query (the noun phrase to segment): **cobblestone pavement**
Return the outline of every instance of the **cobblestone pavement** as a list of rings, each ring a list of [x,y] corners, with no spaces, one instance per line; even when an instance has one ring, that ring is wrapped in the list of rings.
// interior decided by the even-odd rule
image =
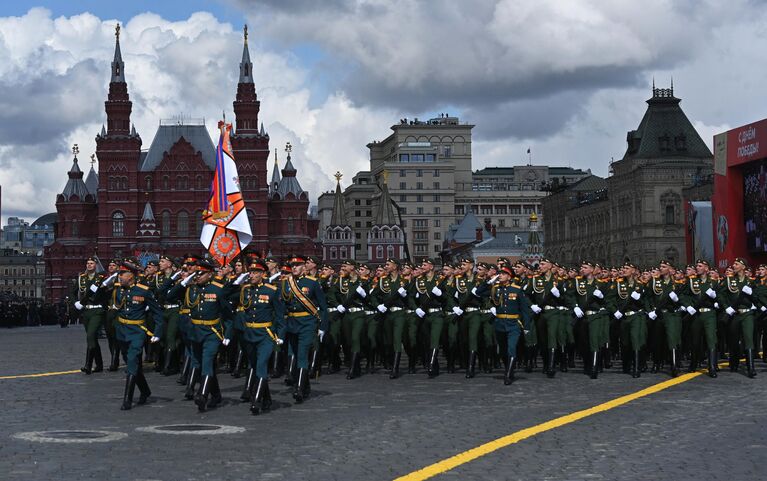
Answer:
[[[383,370],[349,382],[340,372],[312,382],[312,397],[302,405],[294,405],[289,389],[276,380],[271,383],[276,408],[270,413],[255,417],[238,400],[244,381],[220,374],[224,405],[201,415],[192,402],[184,400],[175,376],[167,378],[151,372],[146,375],[154,395],[148,405],[125,412],[119,410],[124,383],[124,373],[73,374],[36,378],[0,380],[0,480],[56,479],[143,480],[272,479],[299,480],[390,480],[510,433],[619,397],[668,379],[668,374],[645,374],[637,381],[613,368],[594,382],[578,371],[560,374],[552,381],[539,372],[519,375],[513,386],[503,386],[500,374],[481,374],[469,381],[461,374],[445,374],[431,381],[422,372],[391,381]],[[540,434],[439,475],[433,479],[504,480],[764,480],[766,475],[760,463],[767,452],[767,398],[763,395],[767,381],[765,365],[759,362],[757,380],[723,371],[717,380],[702,376],[622,406]],[[0,376],[78,369],[83,362],[85,337],[80,326],[12,329],[0,331]],[[70,444],[32,441],[14,436],[20,433],[55,430],[106,431],[125,435],[112,441]],[[208,424],[232,426],[245,430],[221,435],[180,435],[146,432],[137,428],[172,424]]]

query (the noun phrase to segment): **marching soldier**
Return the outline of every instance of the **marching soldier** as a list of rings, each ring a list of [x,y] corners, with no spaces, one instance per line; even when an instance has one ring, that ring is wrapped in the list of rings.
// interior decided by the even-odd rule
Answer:
[[[386,324],[385,328],[391,332],[390,338],[394,356],[390,375],[390,379],[396,379],[399,375],[399,369],[406,331],[407,321],[407,280],[400,275],[400,262],[393,258],[389,258],[384,267],[386,274],[379,278],[374,290],[374,296],[378,312],[386,313]]]
[[[683,302],[687,305],[686,310],[691,317],[690,331],[691,341],[691,359],[689,372],[694,372],[698,367],[698,357],[701,352],[700,340],[704,338],[708,356],[708,375],[713,378],[717,377],[716,345],[717,341],[717,320],[716,307],[719,295],[717,291],[719,287],[717,282],[713,280],[709,274],[710,268],[708,262],[704,260],[697,260],[695,267],[697,274],[688,278],[683,293]]]
[[[469,354],[465,378],[469,379],[475,377],[475,368],[479,346],[479,336],[485,320],[481,311],[482,305],[482,299],[472,293],[484,280],[474,273],[474,261],[470,258],[465,258],[461,260],[460,270],[460,274],[456,275],[455,280],[455,287],[457,295],[457,306],[463,313],[463,318],[466,325],[466,330]]]
[[[166,330],[163,337],[165,345],[163,356],[157,357],[163,360],[162,364],[158,362],[155,370],[160,371],[166,376],[179,372],[177,355],[179,303],[171,303],[166,300],[166,295],[171,283],[181,274],[174,269],[175,261],[167,255],[161,255],[158,264],[159,270],[152,276],[147,278],[148,284],[152,290],[158,303],[163,309],[163,325]]]
[[[338,310],[339,297],[338,286],[338,278],[332,266],[328,264],[323,264],[320,273],[319,281],[325,294],[328,307],[328,316],[329,332],[325,335],[326,350],[330,364],[330,372],[333,373],[340,371],[341,360],[340,356],[341,342],[341,314]]]
[[[722,306],[729,317],[728,326],[730,358],[730,370],[737,373],[740,354],[739,342],[742,341],[746,356],[748,378],[756,377],[756,372],[754,364],[754,344],[753,340],[755,303],[759,302],[754,297],[754,283],[746,274],[747,262],[742,258],[737,258],[732,265],[732,275],[728,275],[721,290],[723,301]]]
[[[353,379],[361,375],[360,356],[362,348],[362,333],[364,332],[366,317],[365,313],[368,302],[368,285],[358,274],[355,261],[348,260],[343,262],[341,266],[342,274],[338,281],[338,288],[339,298],[338,311],[343,314],[342,325],[345,341],[350,346],[351,358],[347,379]]]
[[[249,266],[249,283],[244,284],[239,292],[237,322],[241,327],[243,346],[251,367],[246,387],[241,399],[251,401],[250,411],[255,415],[270,409],[271,397],[268,382],[268,363],[275,344],[282,344],[285,308],[277,286],[263,282],[266,275],[266,263],[259,259],[254,259]],[[224,343],[228,341],[235,329],[228,327]],[[254,372],[257,381],[250,381]]]
[[[533,313],[538,314],[547,333],[546,341],[548,360],[546,364],[546,373],[549,378],[555,377],[557,349],[559,348],[563,355],[566,342],[566,329],[564,325],[564,319],[558,308],[565,301],[563,288],[552,269],[554,264],[549,260],[544,258],[539,261],[539,274],[532,277],[530,283],[532,291],[530,301],[532,302],[531,309]],[[562,373],[567,371],[566,356],[560,355]]]
[[[416,280],[416,303],[418,307],[415,312],[424,322],[425,331],[429,333],[429,357],[428,374],[431,379],[439,375],[439,362],[438,355],[440,342],[444,325],[443,307],[449,300],[443,291],[447,290],[445,279],[434,272],[434,260],[428,259],[423,261],[421,268],[423,273]]]
[[[85,374],[103,371],[103,359],[97,337],[98,332],[103,322],[104,314],[103,299],[105,291],[98,291],[104,279],[103,275],[97,273],[97,258],[89,257],[86,261],[86,270],[75,279],[73,292],[70,298],[75,300],[74,306],[80,313],[81,320],[86,332],[87,349],[85,363],[81,370]],[[95,369],[91,369],[95,360]]]
[[[625,373],[631,373],[633,378],[640,378],[640,353],[644,345],[646,336],[646,326],[644,309],[646,304],[645,289],[637,280],[638,270],[636,265],[628,263],[623,266],[615,283],[612,317],[620,323],[620,338],[623,351],[623,369]]]
[[[120,267],[118,278],[120,286],[120,290],[115,290],[114,301],[117,307],[117,318],[118,322],[116,336],[121,352],[126,364],[126,381],[123,402],[120,410],[131,410],[135,387],[139,386],[140,396],[137,405],[145,404],[151,392],[143,373],[142,364],[142,350],[148,335],[151,343],[157,343],[162,335],[163,321],[162,312],[149,286],[139,282],[138,276],[142,269],[137,263],[130,261],[123,261]],[[158,332],[154,333],[147,328],[147,312],[154,314],[157,321]]]
[[[654,373],[659,371],[667,348],[671,350],[671,375],[675,378],[678,374],[678,348],[681,342],[681,320],[679,298],[675,281],[672,277],[673,267],[669,261],[661,261],[659,268],[660,277],[653,277],[651,284],[652,292],[648,299],[648,317],[654,321],[654,362],[652,370]],[[665,339],[662,337],[665,332]]]
[[[116,259],[111,259],[108,264],[107,269],[109,276],[103,284],[104,294],[107,301],[107,308],[105,316],[105,334],[107,338],[110,355],[110,364],[107,371],[113,372],[119,369],[120,350],[116,338],[117,310],[113,301],[114,297],[114,291],[122,288],[116,280],[116,275],[119,273],[120,261]]]
[[[597,379],[599,370],[599,353],[601,348],[607,341],[609,320],[606,314],[606,299],[602,284],[594,276],[595,266],[592,262],[583,261],[580,268],[581,276],[576,277],[573,301],[573,312],[577,318],[585,320],[588,330],[589,356],[587,362],[586,369],[590,374],[591,379]]]
[[[287,298],[286,307],[287,307],[286,340],[291,345],[291,349],[295,356],[298,370],[298,382],[295,383],[293,397],[298,404],[310,395],[310,386],[308,372],[309,365],[308,354],[315,337],[318,335],[321,343],[328,329],[327,322],[327,306],[325,296],[319,283],[315,277],[304,275],[305,260],[299,256],[294,256],[290,261],[292,273],[288,275],[284,284],[283,298]]]

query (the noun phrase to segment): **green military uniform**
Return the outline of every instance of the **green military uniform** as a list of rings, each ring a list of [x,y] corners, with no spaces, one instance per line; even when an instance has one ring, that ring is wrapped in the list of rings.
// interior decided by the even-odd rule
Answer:
[[[329,329],[325,342],[327,346],[326,352],[329,353],[330,367],[330,372],[337,372],[340,368],[340,349],[342,344],[341,329],[341,324],[342,314],[338,312],[339,298],[338,284],[337,283],[338,277],[334,275],[326,277],[320,276],[319,280],[325,295],[328,308],[328,321]]]
[[[633,377],[640,378],[640,353],[646,342],[647,330],[645,307],[645,288],[639,281],[633,278],[618,278],[615,282],[614,296],[612,304],[613,309],[612,316],[620,322],[620,337],[623,348],[623,369],[626,373],[631,372]]]
[[[158,303],[163,310],[163,324],[165,331],[163,338],[165,351],[161,357],[163,361],[162,365],[158,362],[157,371],[161,370],[165,376],[178,373],[178,356],[177,352],[179,341],[178,337],[179,325],[179,312],[180,304],[177,302],[171,302],[166,299],[167,292],[173,282],[172,277],[173,274],[168,275],[164,272],[160,271],[147,280],[150,288],[154,293]]]
[[[589,365],[592,379],[597,379],[599,362],[598,355],[601,347],[609,341],[609,319],[606,309],[608,300],[606,297],[609,286],[605,286],[604,283],[594,278],[590,279],[578,276],[575,281],[575,290],[572,297],[573,307],[577,317],[584,319],[588,326],[589,348],[590,356]]]
[[[754,365],[754,345],[753,338],[755,305],[758,301],[754,294],[755,285],[749,277],[745,276],[732,275],[725,278],[720,291],[723,302],[719,304],[729,316],[728,327],[728,336],[730,356],[730,369],[737,372],[740,354],[739,344],[741,340],[746,353],[748,377],[755,377],[756,373]]]
[[[718,283],[707,276],[690,276],[686,281],[684,288],[681,293],[681,302],[688,307],[691,318],[690,331],[692,351],[691,356],[690,372],[697,370],[698,358],[701,351],[700,341],[702,336],[705,340],[705,344],[709,355],[708,360],[709,376],[717,377],[716,367],[717,319],[716,306],[718,302]]]
[[[671,278],[656,277],[652,279],[651,286],[648,290],[646,309],[650,318],[654,321],[653,326],[653,356],[654,360],[653,371],[658,373],[667,348],[671,350],[671,370],[672,376],[676,376],[678,372],[677,355],[677,350],[681,342],[681,313],[684,309],[679,302],[679,295],[684,290],[684,285],[679,285]],[[663,335],[665,332],[665,340]]]
[[[486,317],[482,312],[483,299],[475,295],[477,288],[485,281],[479,278],[473,272],[465,275],[459,275],[455,276],[455,287],[457,295],[457,305],[463,312],[462,316],[466,326],[466,332],[468,344],[469,356],[467,367],[466,378],[473,378],[475,375],[475,367],[477,355],[479,348],[479,336],[484,324],[488,324]]]
[[[396,271],[393,275],[385,275],[376,281],[372,294],[373,302],[378,310],[386,313],[384,329],[384,344],[391,346],[394,356],[390,378],[396,378],[399,374],[399,367],[404,343],[405,331],[407,324],[407,281]]]
[[[430,377],[438,376],[439,372],[439,363],[438,356],[439,346],[444,326],[445,318],[442,307],[450,301],[449,296],[445,293],[448,289],[445,284],[445,279],[432,271],[415,278],[417,314],[423,319],[425,331],[429,333],[429,348],[430,354],[428,372]]]
[[[87,349],[85,365],[80,370],[89,375],[92,371],[92,364],[95,360],[95,372],[103,371],[103,363],[101,351],[97,338],[98,332],[104,321],[104,306],[106,291],[100,288],[105,276],[100,274],[83,272],[75,279],[70,299],[74,299],[74,307],[80,311],[80,318],[86,332]]]
[[[552,272],[534,276],[530,280],[530,292],[531,309],[538,314],[539,324],[544,326],[546,335],[545,345],[547,349],[548,358],[546,364],[547,374],[553,378],[555,371],[555,363],[557,347],[563,350],[567,340],[565,323],[569,321],[558,308],[565,304],[565,296],[564,287]],[[561,356],[561,369],[566,372],[567,368],[565,356]]]
[[[339,302],[338,310],[343,312],[342,326],[345,342],[349,346],[351,357],[347,379],[352,379],[360,375],[360,357],[362,350],[362,334],[365,330],[365,325],[367,316],[366,312],[368,304],[368,282],[354,274],[350,276],[340,276],[337,283]]]

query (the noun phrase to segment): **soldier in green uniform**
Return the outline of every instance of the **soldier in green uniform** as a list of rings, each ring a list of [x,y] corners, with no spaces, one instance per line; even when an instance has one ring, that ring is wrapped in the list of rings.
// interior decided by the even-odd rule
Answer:
[[[416,306],[415,301],[415,294],[416,290],[415,285],[414,267],[411,262],[406,261],[402,264],[401,275],[401,284],[397,292],[403,299],[405,324],[404,331],[404,337],[405,347],[408,357],[408,373],[413,375],[416,371],[417,360],[420,354],[420,346],[418,342],[419,321],[420,319],[415,313]]]
[[[458,337],[460,329],[460,320],[463,312],[456,304],[456,294],[454,274],[457,266],[447,263],[443,265],[441,274],[444,281],[443,305],[442,303],[444,324],[445,324],[443,345],[447,363],[447,369],[448,373],[456,373],[455,363],[458,352]]]
[[[620,323],[620,337],[623,353],[623,373],[631,373],[634,378],[640,378],[640,354],[646,340],[646,325],[644,308],[646,303],[644,286],[637,280],[638,270],[637,266],[631,263],[626,263],[619,272],[619,276],[615,281],[615,287],[612,291],[613,298],[611,315]]]
[[[537,314],[531,314],[532,321],[530,329],[523,336],[524,344],[525,372],[531,373],[537,364],[537,353],[539,347],[544,348],[543,344],[545,341],[545,325]],[[530,282],[531,272],[526,262],[518,259],[512,266],[515,284],[519,285],[529,299],[532,297],[532,283]],[[505,265],[509,264],[507,259],[503,258],[499,258],[497,264],[499,269]]]
[[[654,348],[652,373],[659,372],[667,348],[671,350],[671,375],[675,378],[678,374],[678,348],[681,342],[681,316],[680,312],[683,308],[679,302],[679,296],[677,292],[677,285],[672,277],[673,267],[669,261],[661,261],[659,268],[660,277],[654,277],[651,283],[651,289],[648,293],[647,300],[649,304],[646,308],[648,312],[648,317],[654,321]],[[683,286],[678,288],[681,292]]]
[[[566,342],[566,331],[563,325],[563,316],[558,308],[564,301],[563,287],[552,270],[553,264],[549,259],[543,258],[538,265],[539,273],[530,279],[531,290],[531,309],[533,313],[537,314],[545,326],[548,361],[546,363],[546,373],[549,378],[554,378],[556,370],[556,362],[558,350],[563,353]],[[567,372],[566,356],[560,354],[562,372]]]
[[[739,344],[741,340],[745,351],[748,377],[752,378],[756,376],[754,361],[754,344],[753,339],[755,302],[759,302],[754,297],[754,283],[746,274],[747,262],[742,258],[737,258],[732,265],[733,274],[725,278],[721,292],[723,302],[720,303],[729,317],[728,326],[728,336],[730,356],[730,370],[737,373],[740,354]]]
[[[494,317],[490,310],[493,306],[488,295],[483,297],[478,296],[478,287],[498,273],[495,265],[483,262],[477,264],[477,273],[475,279],[475,287],[471,289],[472,294],[479,298],[480,316],[480,337],[482,341],[480,348],[480,368],[486,373],[492,373],[498,353],[495,336]]]
[[[81,321],[85,329],[87,346],[85,363],[81,370],[84,374],[91,374],[94,361],[95,365],[93,372],[103,372],[103,359],[97,337],[98,332],[102,325],[104,318],[104,309],[103,305],[105,290],[98,290],[104,280],[104,276],[96,272],[97,266],[97,258],[89,257],[86,261],[86,270],[75,279],[72,293],[69,299],[74,299],[74,306],[80,313]]]
[[[154,367],[156,372],[161,371],[161,345],[157,344],[145,343],[144,347],[145,361],[148,362],[154,362]],[[159,265],[157,261],[153,259],[147,261],[143,272],[139,279],[139,282],[152,288],[151,281],[154,277],[159,269]],[[152,331],[155,329],[155,321],[154,316],[151,312],[147,314],[146,324],[147,328]]]
[[[232,317],[231,308],[224,284],[214,279],[214,265],[203,258],[196,262],[195,275],[189,276],[168,291],[167,298],[171,303],[183,299],[185,305],[189,308],[192,327],[191,335],[193,355],[200,366],[201,378],[201,386],[195,397],[195,402],[201,412],[218,405],[222,399],[215,368],[216,356],[223,340],[224,324]]]
[[[481,311],[482,307],[482,299],[473,293],[483,280],[474,271],[474,261],[470,258],[464,258],[461,262],[460,273],[455,278],[455,286],[457,297],[457,307],[463,312],[462,316],[466,327],[466,335],[468,343],[468,357],[467,368],[465,377],[469,379],[475,377],[475,369],[479,346],[479,338],[483,325],[487,323]]]
[[[716,331],[717,323],[716,305],[718,304],[718,283],[709,276],[710,268],[708,262],[704,260],[698,260],[695,266],[697,275],[689,276],[680,297],[682,303],[686,305],[686,310],[690,316],[691,357],[690,366],[687,372],[694,372],[698,367],[698,357],[701,352],[701,339],[705,340],[708,356],[708,375],[713,378],[717,377],[716,359],[717,355],[716,349],[717,335]]]
[[[581,276],[576,278],[574,295],[572,299],[573,304],[573,312],[578,319],[585,319],[588,328],[589,350],[589,355],[585,363],[586,369],[590,374],[591,379],[597,379],[599,368],[599,353],[602,346],[607,342],[608,332],[608,319],[606,311],[606,296],[602,290],[603,286],[594,276],[595,263],[583,261],[580,270]]]
[[[316,278],[304,275],[305,260],[299,256],[294,256],[291,260],[292,273],[285,279],[287,304],[286,340],[291,344],[292,353],[295,353],[298,371],[298,381],[294,387],[293,397],[298,404],[302,402],[310,395],[310,388],[308,372],[309,364],[308,354],[315,337],[318,336],[321,343],[328,329],[327,320],[327,306],[325,296],[319,283]]]
[[[183,345],[184,357],[184,366],[177,383],[182,385],[186,385],[185,399],[192,400],[194,396],[194,387],[199,378],[200,367],[193,354],[192,345],[192,339],[193,333],[190,314],[191,308],[184,297],[179,301],[178,322],[178,327],[181,340]],[[178,284],[188,277],[194,274],[198,257],[191,254],[185,254],[182,259],[181,274],[173,284]]]
[[[107,371],[113,372],[119,369],[120,350],[116,338],[117,310],[113,301],[113,297],[115,289],[122,289],[116,281],[116,276],[119,270],[121,260],[113,259],[108,262],[107,271],[108,277],[103,283],[104,294],[107,301],[107,308],[104,319],[105,320],[104,327],[110,353],[110,364]]]
[[[328,264],[323,264],[320,270],[319,281],[324,292],[328,307],[328,319],[329,331],[324,338],[325,348],[323,349],[326,354],[329,361],[331,374],[340,371],[341,361],[340,353],[342,344],[341,331],[341,320],[342,316],[338,309],[339,301],[338,278],[332,266]]]
[[[178,373],[177,345],[178,333],[178,316],[179,304],[166,302],[166,294],[171,284],[180,274],[175,271],[173,259],[163,254],[158,261],[158,271],[145,279],[153,293],[158,303],[163,310],[163,325],[166,331],[162,337],[165,349],[162,356],[157,357],[164,362],[156,364],[155,371],[160,371],[166,376]]]
[[[364,299],[363,345],[365,346],[366,360],[366,373],[372,373],[374,369],[376,354],[378,346],[378,329],[379,323],[378,312],[372,296],[373,288],[375,281],[371,276],[372,269],[365,263],[358,263],[357,271],[361,283],[367,295]]]
[[[241,398],[251,401],[250,410],[254,414],[269,410],[271,405],[271,398],[268,382],[268,363],[275,345],[283,343],[285,307],[277,287],[272,284],[264,282],[267,268],[265,262],[259,259],[254,259],[249,266],[249,282],[243,285],[239,293],[236,322],[240,326],[243,344],[251,369],[255,374],[257,381],[246,383],[246,389]],[[224,343],[228,341],[234,330],[232,325],[227,330]]]
[[[416,286],[416,302],[417,306],[416,313],[424,322],[425,331],[429,333],[429,357],[428,374],[431,379],[439,375],[439,363],[438,354],[444,323],[443,305],[450,301],[443,293],[447,289],[444,278],[434,272],[434,260],[428,259],[421,264],[422,274],[415,280]]]
[[[406,288],[407,282],[400,274],[400,264],[397,259],[389,258],[384,265],[385,273],[378,279],[373,291],[374,304],[379,312],[386,313],[385,328],[392,334],[385,336],[391,339],[391,344],[393,351],[393,356],[390,379],[399,378],[399,370],[403,348],[407,321],[407,292]]]
[[[337,281],[338,295],[338,311],[343,314],[342,323],[342,329],[345,344],[348,344],[350,352],[350,361],[347,379],[353,379],[361,375],[360,362],[360,357],[362,349],[362,334],[364,330],[368,292],[365,285],[356,270],[357,263],[352,260],[345,260],[341,266],[341,275]]]
[[[115,291],[114,301],[117,307],[117,340],[126,365],[126,380],[123,401],[121,410],[131,410],[135,387],[138,386],[140,391],[139,405],[146,403],[151,391],[144,376],[142,366],[142,352],[147,335],[152,343],[158,343],[162,334],[162,312],[149,286],[136,281],[141,268],[137,263],[129,260],[121,263],[118,278],[121,289]],[[154,333],[146,327],[147,312],[153,313],[157,320],[158,333]]]
[[[767,264],[760,264],[756,270],[756,276],[754,280],[754,296],[757,301],[754,305],[758,308],[755,314],[755,349],[758,351],[760,345],[762,350],[762,358],[763,362],[767,362]]]

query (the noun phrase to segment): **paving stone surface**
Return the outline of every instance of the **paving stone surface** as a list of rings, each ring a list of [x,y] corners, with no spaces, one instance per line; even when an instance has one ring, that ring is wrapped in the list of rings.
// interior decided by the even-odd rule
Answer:
[[[201,414],[192,402],[184,400],[176,378],[146,373],[153,395],[149,403],[126,412],[119,410],[124,384],[124,373],[71,374],[48,377],[0,380],[0,480],[206,480],[210,479],[319,480],[390,480],[508,434],[628,394],[670,378],[665,374],[647,374],[636,380],[614,368],[592,381],[578,369],[549,379],[539,372],[519,375],[513,386],[503,386],[500,372],[466,380],[463,373],[445,374],[430,381],[423,372],[391,381],[384,370],[348,382],[341,372],[312,381],[312,398],[296,406],[289,390],[279,379],[270,383],[275,404],[271,413],[253,417],[238,398],[245,380],[218,374],[225,400],[222,406]],[[767,368],[759,361],[757,379],[724,371],[716,380],[702,376],[622,406],[540,434],[494,452],[433,478],[464,480],[767,480],[763,459],[767,458]],[[56,327],[24,328],[0,331],[0,376],[79,369],[84,359],[85,336],[79,325],[63,329]],[[124,434],[104,440],[85,432],[75,436],[94,437],[86,443],[54,443],[17,438],[18,434],[44,431],[101,431]],[[200,435],[147,432],[144,428],[176,424],[205,424],[237,427],[231,434]]]

